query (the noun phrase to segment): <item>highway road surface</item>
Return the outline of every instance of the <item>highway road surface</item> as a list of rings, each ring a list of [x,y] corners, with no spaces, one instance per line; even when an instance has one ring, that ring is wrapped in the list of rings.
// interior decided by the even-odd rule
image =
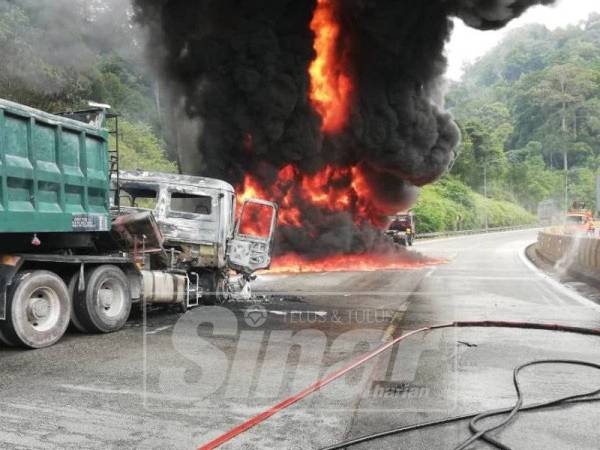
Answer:
[[[600,307],[571,288],[557,282],[537,270],[523,257],[524,248],[535,240],[535,231],[529,230],[417,242],[411,251],[448,260],[444,264],[399,271],[261,275],[255,289],[261,293],[256,303],[196,308],[183,315],[174,311],[154,310],[133,316],[123,331],[109,335],[83,335],[72,332],[54,347],[30,352],[0,347],[0,448],[117,448],[194,449],[344,365],[356,357],[408,331],[428,325],[457,320],[513,320],[600,327]],[[513,366],[535,359],[563,358],[600,362],[600,338],[548,331],[487,328],[450,328],[413,336],[223,445],[229,449],[310,449],[330,445],[338,441],[398,426],[474,411],[513,405],[514,395],[511,379]],[[514,449],[598,449],[600,405],[594,403],[522,414],[495,436]],[[527,369],[522,373],[525,402],[541,401],[599,387],[600,375],[591,369],[562,365]],[[451,449],[470,436],[467,422],[382,439],[353,448],[386,449]],[[490,448],[478,442],[469,448]]]

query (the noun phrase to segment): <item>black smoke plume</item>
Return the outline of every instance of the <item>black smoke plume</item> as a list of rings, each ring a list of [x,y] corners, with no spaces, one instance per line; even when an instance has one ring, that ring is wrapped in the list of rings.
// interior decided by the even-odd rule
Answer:
[[[84,90],[90,82],[87,76],[103,57],[115,55],[133,64],[138,64],[136,56],[141,53],[135,42],[143,38],[136,28],[131,27],[130,16],[132,12],[129,3],[122,0],[55,0],[44,2],[37,0],[0,0],[0,55],[2,68],[0,72],[0,93],[10,99],[45,109],[56,105],[61,97],[67,98],[65,91],[76,92],[78,88]],[[69,104],[73,108],[81,105]],[[97,97],[96,101],[106,101]],[[73,101],[70,96],[67,101]]]
[[[550,4],[550,0],[329,0],[337,5],[337,17],[343,38],[339,42],[339,51],[347,55],[354,89],[349,120],[341,132],[330,135],[320,132],[321,119],[309,101],[309,65],[315,56],[310,22],[317,0],[134,0],[137,19],[149,29],[149,55],[171,87],[174,102],[181,100],[186,116],[198,120],[198,147],[182,156],[199,174],[223,178],[239,186],[248,173],[259,179],[267,191],[275,180],[278,170],[291,163],[302,173],[312,174],[329,164],[338,167],[361,166],[377,201],[402,207],[413,200],[415,188],[439,178],[453,160],[459,132],[450,115],[442,110],[440,86],[447,65],[443,51],[452,29],[451,17],[460,17],[470,26],[482,29],[500,28],[534,4]],[[356,224],[355,210],[335,214],[301,202],[303,225],[298,228],[283,227],[280,233],[279,251],[293,251],[310,256],[370,250],[380,240],[380,234],[368,224]]]

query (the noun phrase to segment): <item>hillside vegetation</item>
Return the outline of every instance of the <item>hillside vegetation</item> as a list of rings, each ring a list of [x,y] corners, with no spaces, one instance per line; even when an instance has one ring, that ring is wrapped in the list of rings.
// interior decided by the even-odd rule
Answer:
[[[418,200],[413,210],[417,217],[417,229],[419,233],[446,231],[481,229],[485,227],[485,221],[487,215],[488,227],[498,227],[520,225],[534,223],[537,218],[519,205],[507,201],[487,198],[475,192],[455,177],[447,176],[441,180],[422,189]]]
[[[53,0],[42,7],[37,2],[0,0],[0,55],[2,59],[0,74],[0,97],[46,111],[53,112],[85,108],[89,100],[109,104],[121,114],[121,169],[150,169],[174,172],[177,166],[168,159],[164,141],[161,137],[160,114],[153,81],[145,64],[142,51],[143,39],[132,25],[123,1],[115,0]]]
[[[595,178],[600,166],[600,15],[594,13],[582,24],[552,31],[540,25],[530,25],[513,31],[495,48],[467,69],[462,81],[451,85],[445,103],[457,120],[463,133],[460,155],[451,171],[451,175],[477,191],[482,192],[483,165],[488,168],[488,191],[493,198],[519,203],[531,212],[535,212],[539,201],[553,198],[560,207],[565,207],[565,182],[564,159],[568,164],[568,204],[575,200],[583,200],[591,209],[595,209]]]

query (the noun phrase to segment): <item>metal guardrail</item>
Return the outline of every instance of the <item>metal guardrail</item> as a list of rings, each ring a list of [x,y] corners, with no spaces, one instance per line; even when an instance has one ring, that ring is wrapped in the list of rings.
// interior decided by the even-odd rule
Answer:
[[[542,225],[536,224],[529,224],[527,225],[512,226],[502,227],[496,227],[485,229],[460,230],[454,231],[435,232],[429,233],[417,233],[416,239],[431,239],[443,237],[460,236],[465,235],[480,234],[484,234],[492,232],[497,232],[518,230],[538,228]]]

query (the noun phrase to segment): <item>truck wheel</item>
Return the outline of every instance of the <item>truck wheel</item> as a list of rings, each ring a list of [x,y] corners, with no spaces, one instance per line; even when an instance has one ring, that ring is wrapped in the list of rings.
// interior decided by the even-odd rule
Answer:
[[[188,311],[187,301],[184,300],[183,302],[178,304],[177,307],[178,311],[184,314]]]
[[[70,297],[72,300],[73,308],[72,306],[71,316],[70,320],[73,327],[78,331],[84,333],[89,333],[90,331],[83,327],[81,323],[77,318],[75,305],[79,298],[78,286],[79,280],[79,272],[77,272],[69,279],[68,289]]]
[[[7,320],[0,322],[0,332],[9,343],[30,348],[41,348],[50,346],[57,342],[64,334],[69,322],[71,311],[71,300],[66,285],[59,276],[49,271],[41,270],[34,271],[24,271],[17,274],[12,283],[7,294]]]
[[[8,346],[12,346],[10,347],[17,345],[12,341],[11,341],[2,334],[1,327],[0,328],[0,343],[2,343]],[[1,325],[1,321],[0,323]]]
[[[200,287],[203,292],[202,303],[206,305],[212,305],[227,302],[227,291],[226,286],[227,282],[226,278],[217,272],[208,273],[202,274],[200,278]]]
[[[128,279],[121,269],[112,265],[102,265],[92,269],[85,275],[86,287],[85,292],[76,294],[73,304],[75,320],[73,324],[79,324],[84,331],[106,333],[117,331],[123,327],[129,316],[132,305]]]

